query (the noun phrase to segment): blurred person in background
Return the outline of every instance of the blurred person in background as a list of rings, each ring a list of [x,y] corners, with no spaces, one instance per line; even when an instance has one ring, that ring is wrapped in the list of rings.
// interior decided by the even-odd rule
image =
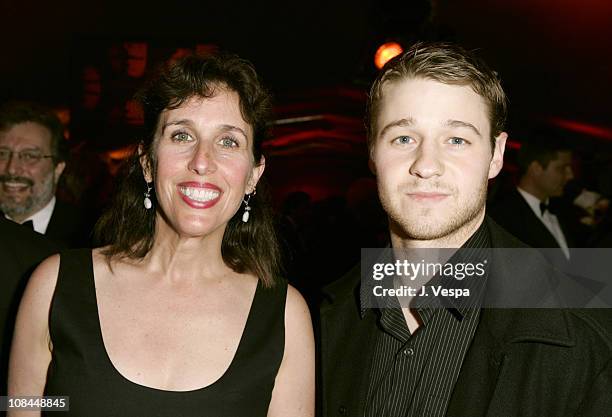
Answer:
[[[47,236],[63,247],[76,247],[85,245],[89,238],[89,231],[83,214],[75,207],[56,198],[57,187],[66,166],[67,151],[61,122],[53,112],[41,106],[32,103],[14,102],[0,106],[0,209],[5,217]]]
[[[569,214],[551,203],[551,199],[561,197],[568,182],[574,178],[572,167],[572,151],[565,146],[555,141],[535,142],[539,138],[534,137],[522,144],[518,155],[519,177],[517,185],[509,190],[506,194],[497,196],[497,200],[491,206],[489,212],[495,221],[519,239],[528,245],[535,248],[559,248],[567,259],[571,258],[569,249],[576,246],[571,229],[572,220]]]

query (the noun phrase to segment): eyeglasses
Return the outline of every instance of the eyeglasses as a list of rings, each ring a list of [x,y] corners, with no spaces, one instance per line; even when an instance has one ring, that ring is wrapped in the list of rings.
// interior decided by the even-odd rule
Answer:
[[[23,164],[28,165],[34,165],[38,163],[41,159],[52,158],[55,156],[53,155],[43,155],[40,151],[32,150],[25,150],[19,152],[4,148],[5,149],[0,149],[0,162],[4,162],[11,159],[13,154],[17,155],[17,159]]]

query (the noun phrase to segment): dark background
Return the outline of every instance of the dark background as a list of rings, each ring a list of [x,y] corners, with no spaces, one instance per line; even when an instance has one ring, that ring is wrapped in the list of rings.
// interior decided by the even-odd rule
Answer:
[[[116,117],[142,80],[102,74],[103,106],[91,115],[81,109],[84,88],[83,69],[89,65],[108,66],[112,48],[121,48],[123,42],[146,42],[149,46],[147,70],[170,56],[172,49],[209,43],[252,60],[276,99],[276,118],[315,117],[314,121],[280,124],[267,147],[271,159],[268,173],[279,197],[294,189],[308,189],[317,199],[345,190],[352,178],[368,175],[362,122],[365,93],[375,74],[372,57],[377,46],[387,40],[399,40],[406,47],[416,39],[455,41],[478,51],[500,74],[510,102],[509,129],[511,144],[521,142],[533,123],[559,128],[581,154],[583,177],[595,187],[602,181],[591,174],[610,162],[608,155],[612,140],[611,98],[612,50],[612,3],[608,0],[346,0],[279,1],[174,1],[170,2],[58,0],[54,1],[0,0],[0,99],[27,99],[46,103],[61,111],[69,120],[71,146],[81,150],[80,159],[88,159],[83,150],[106,152],[136,141],[136,134],[124,117]],[[512,152],[508,153],[508,167],[512,169]],[[115,153],[112,158],[120,159],[123,153]]]
[[[260,1],[179,1],[165,2],[56,0],[52,2],[24,0],[4,0],[0,3],[1,31],[0,99],[27,99],[45,103],[63,112],[69,122],[72,148],[81,150],[80,159],[92,159],[83,152],[88,149],[99,153],[119,149],[137,139],[124,114],[116,117],[142,80],[102,75],[103,106],[91,115],[81,109],[84,85],[83,69],[91,63],[108,65],[110,49],[120,47],[125,42],[146,42],[149,46],[147,70],[170,55],[172,49],[210,43],[252,60],[275,97],[277,120],[310,116],[310,121],[279,124],[267,146],[270,157],[268,173],[279,200],[290,190],[305,189],[318,199],[346,190],[352,179],[368,175],[362,122],[365,92],[375,74],[372,57],[377,46],[385,40],[399,40],[406,47],[416,39],[455,41],[476,50],[499,72],[510,101],[509,132],[512,146],[521,142],[532,124],[544,124],[561,130],[580,154],[582,178],[596,188],[602,180],[592,175],[610,162],[609,153],[612,142],[611,96],[610,75],[612,71],[612,3],[608,0],[381,0]],[[512,151],[508,152],[508,167],[512,169]],[[116,160],[121,159],[123,152],[111,155]],[[85,188],[73,179],[73,188]]]
[[[370,64],[371,44],[387,30],[388,36],[418,34],[430,8],[429,22],[466,46],[480,49],[491,65],[499,71],[510,96],[513,116],[556,116],[578,122],[610,128],[610,75],[612,71],[612,3],[607,0],[524,0],[488,1],[484,0],[394,1],[246,1],[179,1],[165,2],[56,0],[51,2],[24,0],[2,0],[0,7],[2,64],[0,68],[0,90],[3,97],[42,99],[56,105],[70,102],[72,62],[78,57],[73,45],[81,38],[93,37],[126,40],[146,38],[175,40],[196,39],[214,43],[252,59],[267,83],[278,93],[285,89],[350,83],[357,77],[364,63]]]
[[[179,49],[211,44],[251,60],[275,98],[276,123],[267,145],[267,173],[277,210],[291,191],[305,190],[317,204],[308,214],[313,220],[311,244],[319,259],[327,251],[350,243],[350,249],[381,243],[359,241],[365,234],[376,237],[385,233],[384,218],[370,202],[376,200],[375,186],[369,171],[362,118],[367,89],[376,73],[372,60],[376,47],[386,40],[398,40],[407,48],[415,40],[451,40],[478,51],[500,75],[510,101],[509,142],[504,175],[512,177],[516,150],[534,124],[554,129],[577,151],[577,189],[584,187],[612,195],[612,132],[610,75],[612,71],[612,2],[606,0],[408,0],[216,1],[179,1],[165,2],[56,0],[52,1],[0,0],[0,100],[25,99],[45,103],[57,109],[68,123],[73,158],[63,178],[62,197],[97,211],[106,203],[113,184],[109,176],[137,138],[124,104],[143,81],[113,72],[110,58],[128,42],[146,43],[149,48],[147,71]],[[84,69],[93,65],[101,72],[102,106],[89,113],[83,110]],[[359,207],[367,222],[357,216],[357,224],[346,221],[354,207]],[[356,225],[373,228],[367,233],[354,229]],[[347,255],[343,269],[355,256]]]

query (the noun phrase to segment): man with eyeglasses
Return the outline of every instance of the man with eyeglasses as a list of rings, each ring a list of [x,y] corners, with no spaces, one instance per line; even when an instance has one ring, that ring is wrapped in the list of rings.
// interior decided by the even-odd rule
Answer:
[[[0,210],[6,218],[29,227],[39,233],[44,234],[64,246],[76,246],[85,243],[81,237],[85,232],[80,221],[83,217],[75,208],[57,200],[55,196],[57,185],[66,165],[65,158],[66,154],[63,133],[63,127],[59,119],[50,111],[32,103],[8,103],[0,108]]]

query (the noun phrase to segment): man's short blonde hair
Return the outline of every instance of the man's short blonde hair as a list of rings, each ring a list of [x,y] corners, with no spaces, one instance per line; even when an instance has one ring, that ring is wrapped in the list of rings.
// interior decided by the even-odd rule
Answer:
[[[368,137],[368,146],[370,147],[377,134],[376,120],[383,93],[383,87],[387,84],[411,78],[430,79],[444,84],[464,86],[468,86],[476,93],[482,97],[487,105],[490,124],[492,150],[495,143],[495,139],[504,129],[507,116],[507,99],[496,72],[490,69],[484,61],[471,52],[457,45],[446,43],[426,43],[420,42],[413,45],[410,49],[389,61],[382,69],[373,83],[368,97],[366,111],[366,126]]]

